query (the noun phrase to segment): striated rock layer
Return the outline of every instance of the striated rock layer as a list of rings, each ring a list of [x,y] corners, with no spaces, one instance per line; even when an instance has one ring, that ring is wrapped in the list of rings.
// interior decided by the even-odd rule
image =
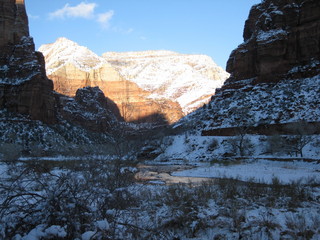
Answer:
[[[188,114],[209,101],[216,89],[222,86],[224,82],[229,76],[221,67],[217,66],[209,56],[203,55],[196,55],[180,54],[173,51],[160,51],[124,52],[125,53],[107,52],[102,56],[127,79],[135,83],[144,90],[151,92],[150,98],[157,99],[170,99],[179,103],[183,110],[184,114]]]
[[[59,38],[56,43],[41,46],[39,50],[43,53],[46,59],[47,67],[47,73],[54,82],[54,87],[56,91],[62,94],[73,97],[78,89],[89,86],[93,87],[98,86],[108,98],[116,104],[121,115],[127,122],[154,122],[164,124],[176,122],[183,116],[182,110],[179,104],[169,99],[155,99],[149,98],[150,92],[139,87],[136,83],[127,80],[109,63],[104,59],[98,56],[86,48],[79,45],[65,38]]]
[[[315,132],[319,132],[320,112],[319,106],[320,96],[320,0],[265,0],[260,4],[253,6],[245,25],[244,34],[244,43],[232,52],[227,65],[227,69],[232,75],[218,91],[206,107],[189,116],[187,120],[198,121],[198,125],[202,125],[203,134],[211,134],[226,135],[230,134],[230,129],[235,133],[235,129],[252,127],[251,132],[264,134],[269,131],[274,134],[275,132],[291,134],[295,131],[286,129],[293,125],[287,123],[308,122]]]
[[[250,12],[249,17],[245,24],[243,37],[245,42],[232,52],[227,64],[227,69],[232,75],[226,83],[224,88],[238,88],[248,83],[248,81],[240,82],[243,80],[250,79],[250,83],[256,84],[262,82],[275,82],[287,78],[291,79],[305,77],[311,77],[319,73],[320,45],[320,1],[316,0],[265,0],[260,4],[253,6]]]
[[[23,0],[3,0],[0,5],[0,109],[5,108],[11,111],[23,114],[28,114],[33,119],[41,120],[48,123],[56,123],[55,100],[53,93],[53,83],[46,77],[44,57],[40,52],[35,52],[33,40],[29,35],[28,21]]]

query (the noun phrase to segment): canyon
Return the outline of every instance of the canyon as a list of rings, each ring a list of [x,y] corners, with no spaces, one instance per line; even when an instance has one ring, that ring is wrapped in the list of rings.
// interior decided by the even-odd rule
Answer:
[[[153,51],[120,53],[108,52],[100,56],[70,40],[62,38],[35,51],[33,40],[29,35],[28,24],[23,0],[3,0],[0,6],[0,218],[0,239],[83,239],[156,239],[211,239],[320,239],[320,162],[319,158],[320,148],[320,0],[264,0],[252,7],[243,32],[244,41],[231,54],[226,67],[230,75],[217,66],[208,56],[182,54],[169,51]]]
[[[24,142],[27,148],[30,142],[38,141],[37,138],[31,132],[36,131],[35,135],[55,135],[54,139],[60,138],[60,140],[67,137],[68,133],[63,133],[53,129],[51,127],[68,128],[70,123],[84,129],[81,130],[85,136],[87,134],[86,130],[103,132],[110,131],[114,123],[122,120],[117,108],[110,99],[106,98],[104,94],[98,88],[86,89],[78,89],[75,98],[69,98],[54,91],[54,82],[47,77],[45,66],[45,60],[41,52],[35,51],[35,46],[32,38],[29,34],[29,28],[25,5],[23,0],[5,0],[0,5],[0,95],[1,131],[6,142]],[[24,132],[23,136],[19,136],[19,131]],[[25,135],[25,131],[29,132]],[[65,136],[61,138],[61,134]],[[39,141],[38,145],[42,145]],[[84,141],[91,141],[87,139]]]
[[[75,119],[65,109],[77,111],[75,107],[69,108],[65,105],[75,101],[74,105],[80,107],[76,94],[79,89],[86,87],[100,87],[90,91],[83,91],[90,96],[104,96],[106,103],[100,102],[107,113],[113,115],[110,119],[116,119],[134,123],[149,122],[161,124],[170,124],[175,123],[187,115],[178,125],[196,122],[195,126],[201,126],[205,134],[218,128],[231,130],[240,126],[251,126],[259,130],[263,126],[274,126],[278,129],[280,125],[298,121],[319,122],[318,98],[319,67],[320,63],[319,52],[319,3],[313,0],[294,2],[288,1],[282,2],[265,0],[251,9],[243,34],[244,40],[231,54],[227,64],[227,73],[215,64],[210,57],[202,55],[190,55],[167,51],[128,52],[124,53],[107,52],[100,57],[85,47],[65,38],[60,38],[54,43],[41,46],[39,52],[35,51],[33,41],[29,34],[27,17],[23,1],[6,1],[1,7],[2,18],[0,46],[1,50],[0,69],[0,108],[14,112],[29,115],[31,119],[40,120],[46,123],[56,123],[58,119],[65,119],[85,127],[87,122],[91,122],[89,128],[99,130],[105,129],[106,123],[99,123],[97,127],[93,127],[92,115],[88,121],[79,116]]]

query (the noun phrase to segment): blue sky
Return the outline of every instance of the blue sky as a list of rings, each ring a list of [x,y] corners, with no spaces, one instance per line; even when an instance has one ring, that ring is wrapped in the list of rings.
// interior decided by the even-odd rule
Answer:
[[[261,2],[261,0],[143,0],[85,0],[81,1],[69,0],[26,0],[27,12],[29,16],[30,33],[33,37],[37,48],[42,44],[51,43],[60,37],[65,37],[87,47],[99,55],[108,51],[116,51],[169,50],[189,54],[205,54],[211,56],[218,65],[225,67],[228,58],[232,50],[243,42],[242,34],[245,21],[248,16],[251,6]]]

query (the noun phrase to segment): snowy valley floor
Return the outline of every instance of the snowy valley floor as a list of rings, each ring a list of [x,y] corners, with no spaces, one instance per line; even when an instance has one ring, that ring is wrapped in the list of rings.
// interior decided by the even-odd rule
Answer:
[[[237,179],[242,181],[246,181],[270,184],[277,179],[282,184],[289,184],[293,182],[299,182],[304,183],[311,181],[320,182],[320,164],[317,162],[307,162],[296,160],[288,161],[254,160],[256,159],[242,163],[232,164],[227,166],[216,164],[209,166],[198,167],[193,169],[176,172],[172,174],[174,176],[212,178],[218,178]]]
[[[149,181],[154,184],[193,183],[198,183],[202,181],[209,181],[215,179],[232,179],[246,182],[250,182],[272,184],[273,181],[278,181],[282,184],[316,182],[320,183],[320,161],[314,160],[311,162],[300,160],[294,158],[285,160],[280,158],[280,159],[269,160],[257,159],[229,162],[227,165],[218,163],[212,164],[201,163],[196,166],[186,165],[180,161],[181,165],[177,165],[178,161],[176,161],[169,163],[158,162],[151,165],[142,165],[138,166],[139,172],[136,176],[137,179]]]
[[[24,161],[8,164],[1,163],[1,178],[0,239],[31,240],[54,239],[75,239],[79,240],[100,239],[152,239],[171,240],[175,239],[186,240],[241,239],[311,239],[315,240],[320,239],[320,165],[317,161],[307,162],[296,160],[289,161],[251,160],[239,161],[226,164],[218,163],[196,163],[189,165],[182,160],[174,160],[166,162],[155,162],[151,165],[143,166],[154,177],[150,182],[134,180],[134,176],[143,164],[137,168],[124,162],[100,158],[95,160],[68,160],[61,158],[55,159],[40,159],[36,160],[26,159]],[[171,176],[177,180],[165,185],[165,179]],[[176,183],[183,177],[191,177],[183,184]],[[189,183],[197,179],[197,184]]]

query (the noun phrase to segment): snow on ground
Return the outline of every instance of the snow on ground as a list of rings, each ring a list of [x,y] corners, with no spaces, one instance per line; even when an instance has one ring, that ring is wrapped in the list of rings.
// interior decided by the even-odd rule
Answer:
[[[198,162],[200,157],[210,157],[210,153],[208,151],[208,147],[211,143],[213,141],[213,137],[206,137],[194,135],[190,136],[187,133],[182,135],[178,135],[173,137],[172,142],[165,150],[164,152],[155,159],[155,161],[163,161],[168,162],[179,159],[184,160],[189,162],[187,163],[193,163]],[[220,143],[223,141],[224,137],[218,138],[214,138]]]
[[[320,183],[320,165],[318,160],[319,156],[318,151],[314,144],[310,142],[304,149],[304,157],[315,160],[312,162],[304,162],[303,158],[295,157],[284,153],[274,156],[266,154],[266,150],[268,147],[268,143],[265,137],[254,135],[248,135],[246,136],[250,144],[251,154],[244,157],[242,162],[231,160],[223,156],[225,153],[232,154],[236,150],[232,149],[236,137],[219,137],[201,136],[184,134],[175,136],[167,140],[168,145],[164,152],[157,157],[153,163],[149,160],[148,164],[186,164],[196,166],[195,168],[182,171],[174,172],[171,176],[184,177],[211,178],[229,178],[238,179],[244,181],[251,181],[271,184],[273,180],[278,179],[283,184],[300,181],[305,182],[312,179]],[[235,157],[241,157],[235,153]]]
[[[166,162],[169,164],[171,160],[183,160],[191,164],[202,162],[206,162],[215,161],[222,158],[225,153],[237,155],[232,145],[237,141],[237,136],[233,137],[221,136],[211,136],[189,135],[187,133],[166,138],[163,145],[167,144],[167,146],[163,152],[153,161]],[[291,155],[283,153],[276,154],[267,153],[269,144],[266,136],[256,135],[246,135],[245,138],[250,148],[247,151],[249,157],[256,158],[267,158],[265,159],[273,158],[278,159],[282,158],[291,159],[297,159],[292,152]],[[319,135],[314,135],[313,139],[303,148],[303,157],[313,159],[320,159],[319,151],[320,151],[316,144],[320,137]]]
[[[224,128],[245,125],[276,124],[283,123],[298,122],[302,120],[309,122],[318,122],[320,117],[319,105],[320,79],[320,74],[310,78],[304,78],[292,80],[285,80],[281,81],[276,84],[265,84],[251,85],[252,79],[247,79],[245,83],[246,87],[234,90],[229,89],[219,92],[214,96],[212,101],[204,108],[199,109],[180,120],[179,124],[187,124],[195,126],[202,130],[209,130],[217,128]],[[292,72],[302,71],[308,67],[301,66],[296,69],[293,68]],[[317,66],[317,61],[310,65],[310,67]]]
[[[227,178],[238,179],[244,181],[251,181],[265,183],[270,184],[275,178],[279,179],[281,183],[286,184],[299,181],[306,182],[309,180],[314,180],[320,183],[320,164],[313,162],[311,163],[298,161],[286,162],[262,160],[258,160],[251,162],[231,165],[227,166],[215,165],[211,166],[199,167],[193,169],[176,172],[172,174],[173,176],[194,177],[221,178]]]
[[[6,177],[7,165],[1,162],[0,163],[0,179],[4,177]]]

